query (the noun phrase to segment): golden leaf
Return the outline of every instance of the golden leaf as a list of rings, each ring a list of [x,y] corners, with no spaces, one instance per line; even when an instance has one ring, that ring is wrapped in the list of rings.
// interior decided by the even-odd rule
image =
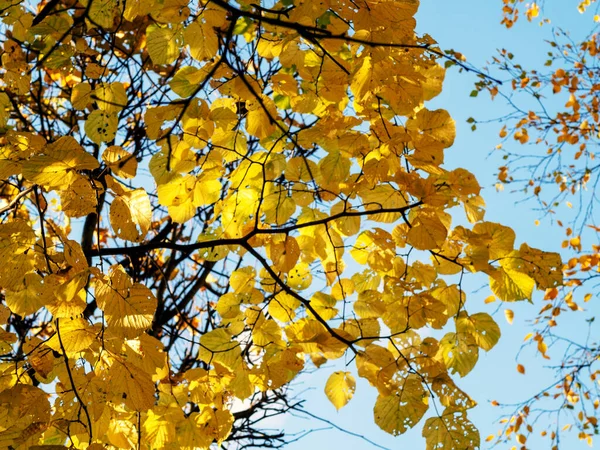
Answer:
[[[354,378],[350,372],[346,372],[336,371],[329,377],[325,386],[325,394],[337,410],[341,409],[344,406],[352,399],[356,388],[356,383]]]
[[[125,337],[135,337],[151,327],[157,303],[153,293],[145,286],[139,283],[133,283],[121,265],[113,266],[107,279],[96,279],[96,299],[99,308],[103,310],[108,329],[112,332]]]
[[[152,217],[152,213],[150,201],[146,192],[142,187],[125,193],[116,197],[111,205],[110,212],[110,219],[111,225],[117,236],[123,239],[134,242],[138,242],[143,240],[150,229]]]
[[[375,423],[383,430],[395,436],[405,433],[409,429],[415,426],[421,419],[428,409],[428,396],[420,380],[411,375],[404,379],[400,386],[389,395],[379,395],[376,401],[374,409]]]
[[[102,110],[94,110],[87,118],[84,128],[87,135],[94,143],[99,144],[113,140],[117,132],[118,124],[118,117],[116,113],[112,113]]]
[[[146,33],[148,52],[153,63],[159,65],[172,64],[180,54],[180,50],[179,46],[180,42],[180,34],[178,30],[153,24],[148,26]]]

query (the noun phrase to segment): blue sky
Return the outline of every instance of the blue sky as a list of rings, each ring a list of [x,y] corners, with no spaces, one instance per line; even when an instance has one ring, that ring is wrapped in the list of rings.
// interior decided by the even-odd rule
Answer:
[[[565,232],[543,220],[539,227],[533,222],[541,216],[532,209],[534,203],[518,202],[523,198],[519,194],[497,193],[494,187],[496,168],[503,164],[500,156],[491,152],[499,141],[497,124],[481,126],[473,133],[466,121],[471,116],[483,120],[498,116],[506,109],[501,100],[491,101],[484,94],[477,99],[469,98],[476,77],[452,69],[447,74],[443,93],[427,107],[447,109],[457,122],[457,137],[454,146],[446,152],[446,168],[464,167],[475,173],[484,189],[483,194],[487,204],[486,220],[503,223],[516,231],[518,244],[525,241],[532,246],[558,252]],[[507,306],[515,311],[514,325],[508,325],[504,318],[504,306],[497,303],[486,305],[482,301],[490,294],[484,279],[475,277],[467,285],[469,311],[485,311],[492,314],[501,327],[503,335],[499,344],[489,353],[482,352],[476,369],[457,383],[478,402],[478,406],[468,413],[482,434],[482,448],[488,448],[483,439],[499,429],[497,422],[503,411],[488,404],[490,400],[497,399],[508,403],[521,401],[553,381],[552,371],[542,369],[545,362],[540,358],[532,359],[535,352],[524,352],[519,361],[527,366],[527,377],[517,373],[515,355],[530,328],[526,320],[539,311],[539,304],[530,305],[524,302]],[[482,67],[500,47],[508,48],[516,55],[516,59],[538,68],[545,62],[548,47],[542,40],[550,38],[551,26],[540,27],[522,20],[510,31],[501,26],[501,0],[460,0],[453,2],[445,0],[422,0],[417,20],[418,32],[431,34],[444,49],[452,48],[463,53],[474,66]],[[314,374],[302,376],[296,389],[306,400],[305,409],[345,429],[358,433],[386,448],[393,449],[425,449],[421,431],[424,420],[408,433],[395,438],[380,430],[373,422],[373,406],[376,396],[375,389],[359,379],[354,399],[338,413],[324,396],[323,389],[327,378],[334,370],[343,370],[343,363],[332,364]],[[342,448],[346,450],[377,448],[356,437],[330,428],[315,432],[286,447],[290,450]],[[577,31],[590,31],[593,13],[582,16],[577,13],[576,1],[548,0],[545,12],[552,20],[552,24],[573,30],[577,39]],[[319,423],[310,418],[292,418],[276,423],[290,432],[328,427],[327,423]],[[575,437],[563,443],[570,450],[590,448]],[[577,322],[561,324],[564,331],[575,337],[578,333]],[[529,441],[533,448],[549,448],[548,441]]]

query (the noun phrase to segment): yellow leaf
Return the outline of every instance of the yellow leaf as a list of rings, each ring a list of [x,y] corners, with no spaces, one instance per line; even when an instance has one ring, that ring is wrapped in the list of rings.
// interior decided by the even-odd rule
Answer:
[[[82,3],[84,7],[89,5],[89,10],[87,13],[92,22],[103,28],[112,28],[116,12],[118,11],[117,0],[84,0]]]
[[[493,295],[491,295],[485,298],[484,302],[486,304],[492,303],[496,301],[496,297]]]
[[[112,83],[100,83],[95,89],[93,95],[95,98],[97,106],[108,113],[117,113],[123,109],[127,104],[128,101],[125,89],[121,82],[114,82]]]
[[[0,441],[3,447],[8,448],[14,444],[15,448],[21,446],[17,443],[25,441],[32,435],[39,436],[44,429],[44,427],[31,426],[34,424],[41,424],[49,422],[52,416],[48,394],[41,389],[30,385],[20,383],[9,387],[0,392],[0,411],[3,411],[2,418],[2,430],[0,433]]]
[[[440,403],[449,410],[458,411],[464,411],[475,407],[478,404],[456,385],[452,378],[446,372],[435,377],[431,386],[432,390],[438,397]]]
[[[490,315],[486,313],[478,313],[471,315],[462,312],[456,322],[457,333],[469,333],[474,337],[476,342],[483,350],[488,351],[495,346],[500,338],[501,333],[499,327]]]
[[[295,311],[300,305],[300,301],[288,294],[283,292],[280,292],[269,302],[268,313],[276,319],[282,322],[288,322],[294,319],[296,314]]]
[[[146,192],[142,187],[125,193],[116,197],[111,204],[110,213],[110,219],[111,225],[117,236],[123,239],[135,242],[143,241],[151,226],[152,212],[150,201]]]
[[[67,357],[72,357],[88,348],[96,339],[100,331],[99,327],[90,325],[84,318],[61,318],[56,321],[57,327],[57,331],[46,343],[47,346],[58,352],[62,353],[63,346]]]
[[[222,183],[218,180],[214,179],[212,180],[197,181],[194,187],[193,202],[195,207],[201,207],[210,205],[218,201],[222,192]]]
[[[297,241],[294,237],[288,236],[278,241],[273,238],[266,248],[268,257],[273,261],[273,267],[277,270],[283,272],[289,272],[297,263],[301,252]]]
[[[1,305],[0,306],[0,325],[6,325],[10,316],[11,312],[7,306]]]
[[[200,345],[199,358],[203,361],[209,364],[218,363],[232,371],[239,370],[242,364],[240,345],[237,341],[233,340],[231,335],[229,335],[225,329],[219,328],[211,331],[203,335],[200,340]]]
[[[23,176],[33,182],[52,188],[63,187],[72,183],[78,176],[77,171],[84,170],[93,170],[99,166],[98,161],[92,156],[84,151],[74,138],[69,136],[65,136],[60,138],[55,142],[46,146],[42,153],[31,158],[23,165]]]
[[[287,284],[292,288],[298,290],[302,290],[306,289],[311,285],[313,277],[311,271],[310,267],[305,263],[301,262],[289,271],[287,279]]]
[[[285,348],[286,344],[282,337],[282,331],[278,324],[273,319],[264,319],[264,315],[259,316],[259,320],[251,325],[252,321],[247,318],[247,322],[252,328],[252,334],[253,342],[258,346],[262,348],[269,346],[276,346],[280,348]],[[245,310],[248,311],[256,311],[254,310]]]
[[[190,172],[196,166],[195,156],[189,145],[184,142],[171,140],[170,143],[165,142],[160,152],[154,154],[151,159],[149,165],[149,169],[157,184],[161,185],[170,181],[178,174]],[[170,167],[167,172],[167,163],[169,159],[170,154]]]
[[[480,436],[478,431],[472,423],[467,418],[466,412],[455,412],[451,410],[445,410],[441,416],[429,418],[425,423],[422,434],[426,441],[426,450],[449,449],[463,449],[468,450],[475,449],[480,447]]]
[[[471,334],[457,333],[447,333],[439,343],[438,357],[444,362],[447,368],[463,377],[469,373],[474,367],[478,359],[479,352],[477,343]]]
[[[116,113],[111,113],[101,110],[94,110],[88,117],[84,126],[85,131],[90,140],[97,144],[100,144],[104,142],[108,142],[114,139],[118,128],[118,117]]]
[[[45,304],[48,295],[44,295],[44,286],[42,277],[35,273],[30,273],[25,275],[23,280],[24,288],[15,292],[11,291],[7,291],[5,300],[8,307],[12,313],[22,316],[26,316],[35,313]]]
[[[505,309],[504,313],[507,322],[512,325],[514,318],[514,313],[513,311],[509,309]]]
[[[180,46],[180,42],[181,38],[178,30],[153,24],[147,27],[146,31],[146,35],[148,52],[153,63],[157,65],[165,65],[173,63],[181,53]]]
[[[55,358],[50,348],[44,344],[44,342],[38,337],[33,337],[24,342],[23,349],[29,356],[29,361],[31,365],[36,372],[38,376],[47,379],[54,369],[55,361],[60,361],[60,359]]]
[[[513,251],[516,236],[514,231],[510,228],[493,222],[485,222],[481,223],[478,223],[473,227],[473,231],[479,235],[484,240],[489,251],[489,258],[493,260],[501,258],[509,254]]]
[[[74,178],[73,182],[69,185],[67,189],[60,191],[61,205],[63,212],[70,217],[82,217],[96,211],[97,205],[97,199],[101,192],[100,188],[93,187],[89,180],[83,176],[79,176]]]
[[[535,282],[532,278],[525,274],[511,269],[498,268],[490,277],[490,286],[493,293],[501,300],[510,302],[527,299],[531,299],[532,294],[535,286]]]
[[[417,113],[414,119],[410,119],[407,123],[407,129],[413,133],[426,136],[441,143],[446,148],[451,146],[454,142],[456,132],[455,123],[447,111],[439,109],[440,110],[431,111],[423,109]]]
[[[336,371],[329,377],[325,387],[325,394],[337,410],[341,409],[344,406],[352,399],[356,388],[356,383],[354,378],[350,372]]]
[[[521,271],[534,279],[537,285],[538,289],[546,289],[553,288],[563,283],[563,277],[561,257],[558,253],[542,251],[534,248],[529,247],[525,242],[519,247],[519,257],[517,261],[522,265]]]
[[[134,448],[138,441],[138,432],[135,425],[131,421],[122,419],[114,419],[110,421],[106,435],[109,442],[113,445],[119,448]],[[121,384],[117,383],[117,387],[121,387]]]
[[[86,83],[80,83],[74,86],[71,95],[71,103],[75,109],[80,110],[84,110],[92,101],[92,91],[91,87],[89,83],[85,82]]]
[[[155,401],[155,387],[150,375],[135,365],[120,359],[115,359],[108,372],[109,378],[109,391],[113,396],[113,402],[118,404],[122,402],[134,411],[146,411],[154,405]]]
[[[145,286],[139,283],[133,283],[121,265],[111,266],[108,279],[96,279],[95,293],[98,307],[104,311],[104,317],[110,331],[125,337],[135,337],[151,327],[157,305],[157,301],[152,292]]]
[[[145,16],[153,10],[156,5],[154,0],[130,0],[126,2],[123,17],[128,21],[133,21],[136,17],[141,16]]]
[[[205,65],[201,70],[190,66],[185,66],[180,69],[177,72],[169,82],[169,85],[174,92],[181,97],[184,98],[192,96],[197,90],[201,82],[205,80],[208,73]]]
[[[138,163],[136,157],[119,146],[110,146],[103,152],[102,157],[103,160],[115,175],[122,178],[129,179],[135,177],[137,170]]]
[[[213,58],[217,53],[219,46],[218,35],[215,33],[210,24],[196,20],[186,27],[183,33],[183,37],[186,45],[189,45],[190,51],[190,55],[195,59],[199,61],[204,61]]]
[[[59,280],[53,280],[52,276],[44,278],[47,285],[47,289],[53,289],[54,293],[54,298],[45,305],[54,317],[74,317],[80,315],[84,310],[86,306],[86,292],[83,290],[87,283],[89,272],[85,270],[74,275],[69,279],[65,281]]]
[[[265,96],[261,97],[263,104],[262,105],[256,100],[246,102],[246,104],[248,111],[246,118],[246,129],[248,133],[260,139],[268,137],[276,131],[276,126],[274,122],[277,113],[270,108],[268,108],[269,114],[265,110],[266,104],[270,104],[269,99]]]
[[[427,216],[421,217],[419,216],[414,222],[407,235],[407,243],[419,250],[427,250],[438,249],[442,247],[446,239],[448,231],[447,230],[440,220],[433,216]]]
[[[405,433],[409,429],[415,426],[422,418],[428,408],[428,395],[419,379],[413,375],[409,375],[401,384],[398,388],[389,395],[379,395],[376,401],[374,409],[375,423],[383,430],[395,436]]]
[[[361,65],[352,78],[351,89],[357,101],[363,101],[370,91],[371,87],[373,72],[373,68],[370,56],[366,56],[361,60],[362,64]]]
[[[178,223],[185,223],[193,217],[196,211],[193,200],[195,181],[197,180],[191,175],[182,176],[177,175],[168,182],[158,186],[158,200],[161,205],[168,206],[169,213],[173,220]]]
[[[311,305],[319,316],[324,320],[329,320],[333,318],[338,314],[338,310],[335,306],[338,301],[332,296],[328,295],[321,292],[317,292],[311,297],[310,301]],[[309,315],[312,316],[312,312],[309,312]]]
[[[325,183],[338,182],[338,183],[346,180],[350,172],[351,163],[350,159],[341,154],[339,151],[336,150],[331,152],[320,161],[318,166],[320,171],[321,176]]]
[[[163,448],[171,442],[176,441],[176,434],[175,423],[173,423],[168,415],[157,414],[151,410],[149,410],[143,423],[144,433],[145,439],[147,439],[152,448],[157,448],[155,449]]]
[[[463,205],[467,218],[470,223],[474,223],[479,222],[484,219],[485,213],[485,202],[483,198],[478,195],[463,198]]]

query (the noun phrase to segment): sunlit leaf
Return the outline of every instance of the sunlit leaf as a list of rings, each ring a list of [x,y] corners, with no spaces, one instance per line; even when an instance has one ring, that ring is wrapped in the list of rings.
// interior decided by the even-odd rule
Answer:
[[[120,238],[135,242],[143,240],[151,226],[152,213],[150,201],[146,192],[144,189],[138,189],[124,193],[116,197],[111,205],[110,216],[111,226],[115,232]]]
[[[325,394],[338,411],[340,409],[344,406],[352,399],[356,386],[355,378],[348,372],[343,372],[339,371],[334,373],[329,377],[325,387]]]
[[[416,425],[421,419],[428,409],[428,396],[420,381],[416,377],[410,376],[404,380],[398,388],[389,395],[379,395],[374,408],[375,423],[385,431],[396,436],[405,432]]]

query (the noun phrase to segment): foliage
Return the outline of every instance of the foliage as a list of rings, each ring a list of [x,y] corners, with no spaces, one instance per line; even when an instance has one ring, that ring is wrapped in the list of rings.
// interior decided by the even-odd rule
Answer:
[[[509,107],[509,113],[496,119],[503,125],[500,131],[501,142],[495,150],[503,156],[503,165],[499,168],[497,189],[515,188],[534,201],[545,219],[564,229],[565,237],[562,246],[568,256],[563,271],[565,278],[564,286],[548,289],[538,313],[534,318],[533,330],[525,338],[524,347],[531,346],[556,373],[555,381],[547,386],[539,386],[535,395],[519,404],[503,422],[504,426],[498,436],[490,436],[489,440],[508,441],[513,439],[525,449],[529,435],[535,432],[548,437],[552,448],[559,448],[561,434],[572,430],[591,446],[598,429],[600,354],[595,318],[597,311],[596,280],[600,265],[600,248],[598,244],[597,189],[599,180],[598,147],[600,135],[599,99],[597,94],[600,84],[598,67],[600,42],[596,22],[600,21],[597,3],[593,0],[574,2],[569,6],[587,14],[590,33],[582,39],[574,38],[567,30],[553,29],[544,66],[531,68],[520,60],[517,51],[502,48],[492,61],[492,70],[501,70],[508,78],[502,87],[486,78],[477,83],[475,93],[487,90],[496,101],[504,101]],[[541,26],[551,22],[544,14],[544,4],[504,0],[504,25],[510,29],[518,17],[519,8],[526,7],[526,16],[530,21],[539,16]],[[526,375],[527,364],[517,364],[517,371]],[[578,33],[586,30],[571,30]]]
[[[286,441],[283,433],[260,430],[264,419],[296,407],[286,388],[301,371],[347,356],[378,393],[373,418],[384,431],[400,435],[426,417],[423,429],[428,448],[479,448],[480,436],[466,414],[476,403],[454,383],[474,368],[480,351],[489,351],[501,337],[497,324],[468,301],[460,283],[469,272],[487,274],[493,294],[503,301],[530,300],[534,288],[551,289],[561,284],[560,257],[522,245],[516,249],[513,230],[484,220],[483,200],[475,176],[463,169],[448,171],[442,167],[444,151],[455,141],[455,123],[445,110],[428,110],[424,103],[440,93],[444,76],[442,60],[471,69],[453,53],[443,53],[429,36],[414,35],[417,0],[233,2],[54,0],[38,5],[0,0],[4,38],[0,103],[1,254],[1,286],[0,441],[4,447],[66,446],[76,448],[185,448],[278,446]],[[337,409],[350,401],[357,385],[350,371],[332,373],[324,391]],[[441,339],[421,336],[428,329],[440,330]],[[451,225],[460,214],[470,226]]]

